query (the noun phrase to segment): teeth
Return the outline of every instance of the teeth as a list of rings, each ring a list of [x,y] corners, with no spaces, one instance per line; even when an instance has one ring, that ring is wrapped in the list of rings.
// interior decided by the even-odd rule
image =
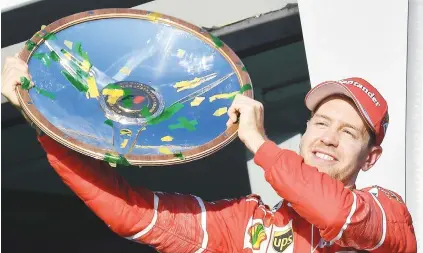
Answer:
[[[328,155],[322,153],[316,152],[316,156],[322,159],[331,161],[335,159],[334,158]]]

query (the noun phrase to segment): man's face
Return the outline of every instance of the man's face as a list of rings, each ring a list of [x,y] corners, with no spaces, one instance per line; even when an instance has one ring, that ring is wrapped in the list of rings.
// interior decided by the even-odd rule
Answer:
[[[366,163],[369,159],[369,153],[368,142],[370,137],[365,125],[353,103],[349,100],[341,97],[331,97],[324,100],[308,123],[306,131],[302,138],[301,143],[300,152],[303,157],[306,164],[317,167],[319,171],[327,174],[347,184],[355,180],[356,175],[360,169],[366,169]]]

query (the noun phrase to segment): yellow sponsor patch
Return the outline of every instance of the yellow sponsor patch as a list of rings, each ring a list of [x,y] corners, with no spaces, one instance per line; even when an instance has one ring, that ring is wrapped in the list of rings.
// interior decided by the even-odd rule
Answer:
[[[261,244],[261,243],[267,239],[267,236],[263,224],[258,223],[254,225],[248,230],[248,234],[250,235],[250,242],[253,250],[260,250]]]

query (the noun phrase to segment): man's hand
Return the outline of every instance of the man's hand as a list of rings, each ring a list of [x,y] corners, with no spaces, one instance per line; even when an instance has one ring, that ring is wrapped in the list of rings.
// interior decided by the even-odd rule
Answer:
[[[260,147],[265,141],[267,138],[265,134],[264,125],[264,110],[263,105],[259,102],[248,97],[241,95],[237,95],[228,111],[229,119],[227,123],[227,128],[238,122],[239,123],[238,134],[239,138],[246,146],[249,150],[255,154]]]
[[[10,57],[6,58],[4,66],[2,71],[1,84],[1,91],[2,95],[6,97],[12,105],[16,107],[21,113],[26,120],[36,131],[39,136],[42,132],[29,118],[23,111],[18,99],[16,92],[17,85],[21,85],[21,77],[25,77],[29,80],[31,80],[31,76],[29,74],[28,67],[27,63],[22,60],[18,58],[18,53],[14,57]],[[30,87],[34,86],[34,82],[30,81]]]
[[[12,105],[20,109],[21,107],[19,103],[18,98],[16,92],[16,87],[21,84],[21,77],[25,77],[29,80],[31,80],[28,69],[28,65],[24,61],[20,59],[16,55],[13,57],[8,57],[5,62],[2,72],[1,81],[1,91],[2,95],[6,97]],[[30,85],[33,85],[32,81]]]

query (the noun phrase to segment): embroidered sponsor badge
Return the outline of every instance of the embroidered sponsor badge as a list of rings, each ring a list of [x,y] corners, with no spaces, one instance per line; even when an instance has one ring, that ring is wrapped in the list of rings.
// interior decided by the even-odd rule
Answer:
[[[250,236],[250,241],[253,250],[259,250],[262,242],[266,240],[267,238],[267,236],[265,230],[264,225],[260,223],[257,223],[251,227],[250,228],[248,232],[248,233]]]
[[[293,242],[293,232],[292,228],[287,229],[289,230],[282,231],[278,231],[273,234],[272,246],[274,250],[281,253],[285,251]]]

